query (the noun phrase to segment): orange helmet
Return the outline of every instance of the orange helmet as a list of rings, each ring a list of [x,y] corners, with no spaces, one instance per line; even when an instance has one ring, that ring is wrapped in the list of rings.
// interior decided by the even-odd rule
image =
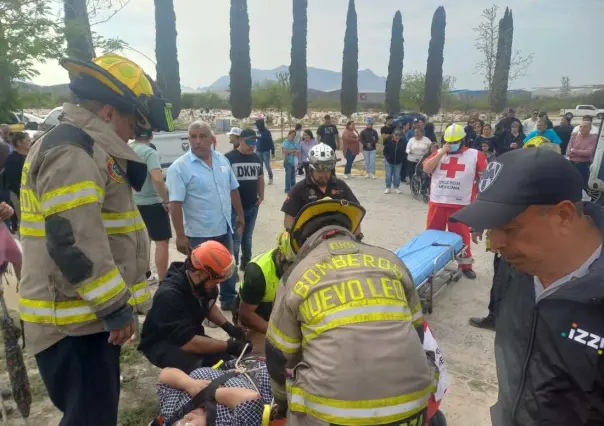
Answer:
[[[196,270],[202,270],[209,274],[208,282],[212,284],[217,284],[231,277],[233,273],[235,266],[234,258],[226,247],[220,243],[215,241],[206,241],[193,249],[190,255],[191,266]]]

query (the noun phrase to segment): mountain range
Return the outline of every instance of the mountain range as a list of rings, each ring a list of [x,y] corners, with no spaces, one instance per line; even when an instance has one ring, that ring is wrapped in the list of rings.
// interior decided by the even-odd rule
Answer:
[[[341,72],[337,72],[318,68],[308,67],[308,88],[321,91],[331,91],[341,89],[341,81],[342,77]],[[385,92],[386,78],[377,75],[369,69],[358,71],[358,82],[359,92]],[[288,66],[283,65],[270,70],[252,69],[251,72],[253,84],[267,81],[275,81],[278,73],[290,72]],[[224,75],[208,86],[197,89],[185,86],[182,87],[184,92],[211,91],[228,89],[230,84],[230,76]]]

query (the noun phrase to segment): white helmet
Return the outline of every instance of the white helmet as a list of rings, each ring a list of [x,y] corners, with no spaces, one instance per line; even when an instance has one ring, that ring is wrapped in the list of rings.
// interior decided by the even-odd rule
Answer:
[[[309,155],[310,165],[312,169],[319,171],[324,171],[333,170],[335,167],[336,159],[334,150],[328,145],[324,143],[319,143],[311,148]]]

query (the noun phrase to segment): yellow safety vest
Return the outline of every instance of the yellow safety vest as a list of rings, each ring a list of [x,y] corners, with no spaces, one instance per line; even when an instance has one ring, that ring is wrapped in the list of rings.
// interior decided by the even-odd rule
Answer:
[[[261,302],[274,302],[279,284],[280,279],[277,275],[275,263],[273,259],[273,255],[276,249],[273,249],[252,259],[250,263],[254,263],[259,266],[265,279],[266,286],[264,295]],[[243,282],[239,288],[243,288]]]

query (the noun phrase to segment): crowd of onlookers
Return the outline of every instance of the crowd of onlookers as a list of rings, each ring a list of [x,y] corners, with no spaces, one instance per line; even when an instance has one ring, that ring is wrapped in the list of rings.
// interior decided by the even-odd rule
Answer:
[[[491,159],[513,149],[522,148],[526,143],[530,146],[536,138],[559,146],[560,153],[569,159],[583,177],[586,187],[589,175],[589,170],[595,153],[599,128],[592,123],[593,119],[591,116],[583,116],[580,124],[576,126],[571,126],[572,115],[562,116],[559,124],[555,126],[545,112],[533,111],[528,119],[521,121],[515,116],[514,110],[510,109],[500,121],[496,124],[494,130],[491,124],[475,118],[470,119],[466,128],[466,146],[483,151]]]

